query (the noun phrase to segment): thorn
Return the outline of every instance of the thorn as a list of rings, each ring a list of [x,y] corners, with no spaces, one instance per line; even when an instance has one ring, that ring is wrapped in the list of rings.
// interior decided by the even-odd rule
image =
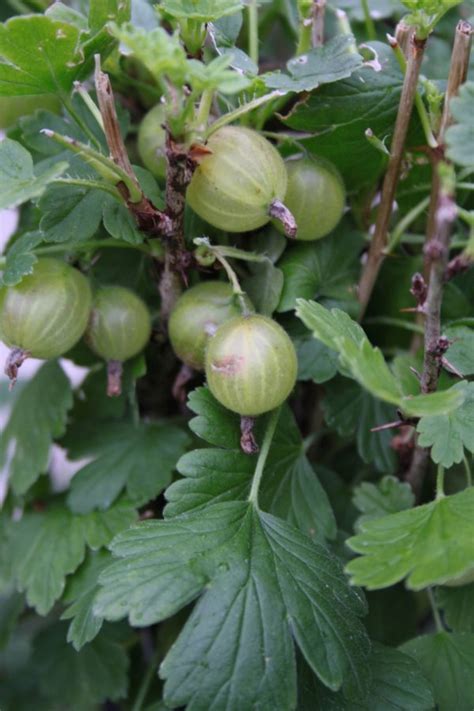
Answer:
[[[449,372],[455,375],[460,379],[464,379],[464,375],[449,361],[444,357],[442,357],[441,360],[441,365]]]

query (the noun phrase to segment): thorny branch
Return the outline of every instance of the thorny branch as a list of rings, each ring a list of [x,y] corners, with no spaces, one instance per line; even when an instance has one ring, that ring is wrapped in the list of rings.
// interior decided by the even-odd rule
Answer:
[[[360,281],[359,286],[360,318],[364,315],[377,277],[384,259],[384,251],[387,244],[387,237],[393,202],[400,172],[407,132],[417,89],[419,75],[425,47],[426,40],[410,36],[410,50],[404,82],[395,126],[388,165],[383,184],[380,205],[378,210],[374,233]]]

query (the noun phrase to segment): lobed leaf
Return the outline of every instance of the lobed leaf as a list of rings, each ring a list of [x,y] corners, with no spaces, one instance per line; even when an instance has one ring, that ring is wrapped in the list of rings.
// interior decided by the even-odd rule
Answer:
[[[455,495],[444,497],[418,507],[361,523],[361,532],[347,541],[350,548],[361,555],[347,565],[346,569],[353,583],[372,589],[384,588],[406,578],[406,586],[416,591],[435,584],[441,584],[458,579],[474,569],[474,488],[469,488]]]

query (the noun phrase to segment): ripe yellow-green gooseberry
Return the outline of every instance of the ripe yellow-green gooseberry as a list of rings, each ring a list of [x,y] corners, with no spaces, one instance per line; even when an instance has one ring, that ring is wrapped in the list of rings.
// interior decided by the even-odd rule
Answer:
[[[137,145],[139,155],[145,167],[154,175],[158,178],[163,179],[166,177],[167,162],[166,163],[165,144],[166,134],[163,127],[164,119],[164,110],[162,105],[158,104],[151,109],[144,117],[141,122],[138,130]]]
[[[329,234],[337,225],[341,219],[344,212],[346,195],[344,184],[338,171],[330,162],[320,158],[309,157],[286,160],[286,165],[288,176],[288,185],[284,200],[285,205],[292,213],[298,226],[296,238],[300,240],[317,240]],[[282,233],[281,224],[275,220],[276,228]]]
[[[245,417],[253,417],[274,409],[285,401],[295,385],[297,374],[297,358],[293,343],[283,328],[271,318],[261,315],[253,314],[235,318],[223,324],[209,342],[206,352],[205,369],[208,386],[216,399],[227,408]]]
[[[101,286],[94,295],[92,308],[85,339],[93,351],[107,362],[108,370],[108,396],[121,395],[121,386],[122,363],[141,352],[149,340],[151,332],[151,321],[148,309],[142,299],[129,289],[119,286]]]
[[[222,324],[235,317],[241,315],[241,309],[230,284],[218,281],[208,281],[200,283],[184,292],[180,297],[174,307],[169,319],[168,330],[171,344],[175,353],[183,363],[198,371],[204,370],[205,352],[208,341]]]
[[[3,288],[0,292],[0,329],[2,340],[13,350],[6,367],[6,372],[14,382],[21,363],[28,357],[43,359],[55,358],[64,354],[77,343],[85,331],[89,318],[92,296],[88,279],[76,269],[57,259],[49,258],[40,258],[34,266],[33,273],[24,277],[20,283],[14,286]]]
[[[291,214],[282,202],[287,188],[287,175],[284,162],[275,147],[265,138],[255,131],[244,127],[226,126],[215,131],[208,140],[207,147],[210,153],[202,158],[194,174],[187,191],[187,202],[200,217],[219,229],[230,232],[245,232],[254,230],[263,226],[273,217],[281,221],[288,236],[295,236],[296,226]]]

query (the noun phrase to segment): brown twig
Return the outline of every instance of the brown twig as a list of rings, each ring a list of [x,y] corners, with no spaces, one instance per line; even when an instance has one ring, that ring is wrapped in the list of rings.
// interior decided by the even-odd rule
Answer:
[[[425,310],[424,359],[420,384],[422,393],[431,393],[436,390],[444,355],[449,346],[449,341],[441,335],[441,306],[445,281],[445,274],[448,262],[451,231],[457,212],[456,204],[453,195],[441,184],[437,202],[438,207],[436,212],[435,227],[435,232],[432,238],[426,245],[425,250],[428,254],[430,266],[428,290],[424,306]],[[429,457],[429,451],[422,448],[417,445],[406,478],[416,495],[419,497]]]
[[[325,18],[326,0],[314,0],[312,8],[312,47],[319,47],[324,45],[324,28]]]
[[[387,242],[388,227],[392,212],[393,202],[400,172],[406,138],[419,78],[420,69],[423,57],[426,40],[412,36],[407,66],[391,147],[390,157],[382,188],[381,200],[377,215],[374,233],[360,281],[359,286],[360,318],[363,317],[384,258],[384,252]]]
[[[415,31],[415,27],[412,25],[407,25],[402,19],[397,25],[395,35],[396,40],[400,48],[404,54],[407,59],[409,55],[411,39]]]
[[[112,160],[124,170],[141,192],[138,180],[134,172],[121,134],[120,127],[116,111],[114,96],[109,77],[101,70],[100,55],[96,55],[95,82],[98,101],[104,127],[104,132]],[[139,228],[149,236],[169,236],[172,227],[171,221],[167,214],[155,208],[151,202],[143,193],[140,201],[132,203],[127,186],[123,183],[119,183],[117,187],[127,207],[134,217]]]

